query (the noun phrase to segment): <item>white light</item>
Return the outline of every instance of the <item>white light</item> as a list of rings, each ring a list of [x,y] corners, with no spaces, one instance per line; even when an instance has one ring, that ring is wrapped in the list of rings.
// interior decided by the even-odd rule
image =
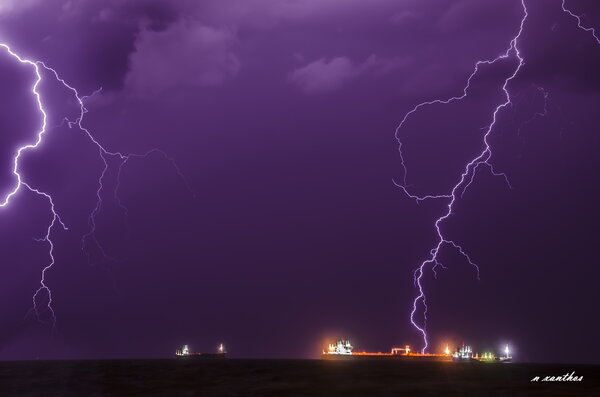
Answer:
[[[349,340],[339,340],[334,344],[330,344],[328,348],[328,354],[350,355],[352,354],[352,351],[353,347],[350,343]]]

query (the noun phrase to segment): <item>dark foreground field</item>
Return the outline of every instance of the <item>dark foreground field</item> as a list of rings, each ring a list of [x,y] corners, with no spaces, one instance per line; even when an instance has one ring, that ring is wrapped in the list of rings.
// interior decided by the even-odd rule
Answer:
[[[128,360],[0,362],[0,396],[239,396],[475,396],[600,396],[600,366],[561,364],[492,364],[440,362],[436,363],[369,361],[273,360],[252,360],[232,359],[212,361],[172,360]],[[584,379],[580,382],[530,382],[536,376],[559,376],[573,371]]]

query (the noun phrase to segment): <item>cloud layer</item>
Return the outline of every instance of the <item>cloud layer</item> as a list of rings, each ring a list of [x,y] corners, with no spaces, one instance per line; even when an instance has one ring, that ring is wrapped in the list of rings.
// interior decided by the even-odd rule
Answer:
[[[232,49],[236,42],[235,34],[231,30],[213,28],[189,21],[181,21],[162,31],[142,30],[135,44],[135,50],[130,56],[130,69],[125,79],[125,84],[134,94],[143,95],[155,95],[170,88],[185,87],[197,87],[218,85],[236,75],[241,64]]]
[[[39,0],[0,0],[0,17],[6,15],[24,10],[33,6],[39,2]]]
[[[336,57],[332,59],[321,58],[295,70],[289,75],[289,81],[308,94],[323,93],[333,91],[340,88],[348,82],[366,73],[375,73],[380,74],[390,72],[404,65],[407,61],[401,58],[385,59],[378,58],[374,55],[372,55],[363,62],[357,64],[347,57]]]

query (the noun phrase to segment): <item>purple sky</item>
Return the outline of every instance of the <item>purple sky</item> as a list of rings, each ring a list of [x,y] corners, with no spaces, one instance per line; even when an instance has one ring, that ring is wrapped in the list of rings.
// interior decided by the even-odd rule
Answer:
[[[25,58],[44,61],[84,96],[101,87],[102,91],[88,100],[84,126],[110,151],[143,153],[157,147],[174,158],[185,179],[160,155],[132,159],[123,167],[117,193],[126,212],[115,198],[119,161],[109,158],[95,236],[107,256],[89,237],[82,252],[81,237],[89,232],[88,216],[94,209],[103,159],[84,133],[60,121],[77,117],[76,98],[46,71],[40,88],[50,126],[40,148],[22,156],[21,173],[30,185],[51,194],[68,231],[53,229],[56,265],[46,274],[58,322],[54,332],[29,312],[43,267],[48,263],[48,245],[40,241],[51,219],[47,201],[23,189],[0,212],[0,359],[128,357],[166,357],[184,342],[203,352],[224,341],[234,357],[318,357],[321,346],[333,337],[349,337],[360,349],[386,351],[393,345],[421,346],[420,334],[408,322],[415,291],[411,274],[435,243],[434,220],[444,212],[444,201],[416,204],[392,183],[403,178],[394,131],[403,116],[421,101],[459,95],[476,61],[501,55],[517,32],[522,14],[520,1],[312,0],[151,1],[7,0],[0,2],[0,39]],[[434,351],[446,342],[495,348],[508,341],[520,360],[599,362],[599,262],[596,254],[600,213],[598,208],[600,45],[560,8],[561,1],[528,0],[529,15],[519,45],[526,64],[509,87],[514,103],[502,111],[490,139],[495,169],[507,173],[513,188],[483,170],[455,208],[455,213],[443,226],[445,233],[460,242],[482,269],[480,282],[464,259],[450,250],[441,255],[447,270],[423,277],[428,294],[428,330]],[[444,194],[454,185],[465,164],[482,149],[482,135],[502,97],[501,84],[514,68],[514,59],[481,69],[466,99],[446,106],[433,105],[415,113],[400,132],[411,191],[420,194]],[[36,75],[0,48],[0,195],[2,201],[15,185],[11,163],[18,147],[34,140],[41,118],[30,89]],[[592,1],[566,1],[585,26],[600,28],[600,6]],[[548,92],[545,117],[533,117],[544,110],[544,92]]]

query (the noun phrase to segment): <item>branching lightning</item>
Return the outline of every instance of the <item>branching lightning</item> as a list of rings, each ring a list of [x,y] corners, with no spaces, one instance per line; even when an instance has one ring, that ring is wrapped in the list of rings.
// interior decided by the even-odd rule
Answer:
[[[112,259],[107,253],[96,237],[96,218],[101,211],[103,203],[101,194],[104,188],[104,179],[109,167],[108,161],[108,157],[116,158],[120,161],[117,174],[117,182],[113,194],[117,203],[124,211],[127,215],[127,209],[122,203],[118,196],[118,190],[120,186],[120,177],[123,166],[129,161],[134,158],[145,158],[153,154],[157,154],[163,157],[173,166],[176,172],[185,184],[187,189],[195,196],[195,195],[175,161],[162,150],[155,148],[151,149],[144,153],[124,153],[117,151],[109,151],[97,140],[87,128],[82,125],[84,116],[88,111],[84,103],[85,99],[89,96],[81,96],[78,91],[59,76],[55,69],[49,67],[42,62],[36,62],[54,75],[57,80],[65,87],[73,93],[78,102],[80,112],[78,116],[75,120],[64,119],[70,128],[76,127],[85,133],[93,144],[97,147],[104,166],[98,180],[98,187],[96,191],[97,200],[96,205],[88,217],[89,231],[81,238],[81,250],[89,256],[86,246],[91,240],[105,258]],[[91,96],[97,94],[101,89],[94,91]]]
[[[504,173],[496,172],[491,162],[492,151],[488,139],[496,124],[499,112],[513,103],[507,86],[518,74],[524,64],[518,45],[528,14],[525,0],[521,0],[523,15],[516,35],[511,39],[509,47],[505,53],[493,59],[480,61],[476,63],[473,71],[469,76],[461,95],[455,96],[448,99],[436,99],[420,103],[407,113],[397,127],[395,135],[399,145],[399,150],[403,175],[402,183],[393,182],[411,199],[419,203],[426,200],[448,200],[447,209],[443,215],[436,219],[435,226],[438,240],[435,246],[430,250],[429,255],[414,271],[413,280],[419,294],[414,298],[410,319],[411,323],[421,333],[423,340],[422,353],[428,348],[427,322],[427,303],[425,291],[422,282],[426,269],[431,268],[433,275],[437,277],[436,269],[440,267],[445,268],[439,258],[441,249],[446,246],[454,249],[475,269],[479,280],[479,268],[462,247],[454,241],[445,235],[441,227],[443,222],[452,215],[454,206],[473,182],[477,172],[481,168],[487,168],[493,176],[502,176],[510,188],[510,182]],[[504,81],[502,88],[505,100],[493,110],[491,123],[486,127],[483,137],[483,149],[477,156],[467,163],[460,177],[449,193],[441,194],[418,195],[411,192],[407,183],[407,169],[402,150],[402,143],[399,133],[409,118],[416,112],[424,107],[436,104],[442,105],[461,100],[467,97],[472,80],[478,73],[480,66],[493,64],[499,61],[513,56],[517,61],[514,70]],[[599,45],[600,40],[594,28],[582,26],[581,16],[575,14],[566,7],[566,0],[561,0],[562,11],[576,19],[578,28],[590,33]],[[519,133],[523,126],[547,114],[548,93],[543,87],[535,87],[543,95],[544,105],[542,112],[538,112],[519,126]],[[422,322],[418,322],[415,317],[421,306]]]
[[[445,268],[440,259],[440,252],[444,247],[456,250],[475,270],[479,279],[479,268],[462,246],[444,234],[442,225],[453,213],[454,206],[473,182],[479,169],[486,169],[496,176],[500,176],[509,184],[507,176],[495,170],[491,162],[492,152],[488,139],[496,124],[499,113],[511,103],[511,96],[507,86],[518,74],[524,63],[518,45],[528,14],[525,0],[521,0],[523,12],[518,31],[512,39],[506,52],[493,59],[478,61],[468,78],[461,94],[447,99],[437,99],[420,103],[407,113],[397,127],[395,136],[398,141],[403,177],[402,183],[395,183],[407,196],[418,203],[427,200],[447,200],[447,211],[434,222],[437,238],[437,242],[429,252],[429,256],[415,269],[413,277],[418,293],[414,300],[410,318],[411,323],[422,335],[424,344],[422,352],[428,348],[427,323],[427,301],[422,282],[426,270],[430,269],[435,276],[438,267]],[[473,79],[478,73],[481,66],[490,65],[507,58],[513,58],[517,61],[513,71],[504,81],[502,88],[505,100],[493,110],[490,124],[484,130],[482,151],[467,163],[457,182],[448,193],[419,195],[411,192],[407,183],[408,171],[404,160],[400,132],[409,118],[423,107],[437,104],[442,105],[461,100],[467,97]],[[6,43],[0,43],[0,47],[11,57],[20,63],[32,68],[35,75],[35,80],[30,90],[36,101],[41,120],[35,141],[18,148],[13,159],[12,173],[16,181],[15,185],[4,197],[0,197],[0,207],[4,208],[8,206],[15,195],[23,188],[46,200],[49,205],[51,220],[45,231],[45,235],[37,241],[48,244],[49,261],[42,270],[39,285],[32,298],[34,311],[38,320],[42,321],[48,312],[53,327],[56,326],[56,317],[52,305],[52,293],[46,282],[47,272],[55,265],[54,246],[51,236],[57,226],[69,230],[56,209],[54,200],[51,195],[32,186],[26,182],[20,172],[20,160],[25,152],[39,148],[47,131],[47,115],[39,88],[42,78],[42,71],[50,72],[64,87],[71,91],[77,100],[80,110],[76,120],[65,120],[69,127],[81,130],[97,148],[104,165],[99,177],[96,193],[96,204],[88,217],[89,231],[81,237],[81,249],[87,253],[86,247],[92,243],[96,246],[104,257],[111,258],[96,237],[96,220],[103,207],[102,193],[105,188],[104,181],[109,165],[109,158],[118,159],[117,181],[113,191],[113,198],[127,215],[127,209],[119,198],[120,177],[122,169],[130,160],[158,154],[171,163],[188,188],[189,186],[173,159],[159,149],[152,149],[144,153],[124,153],[106,149],[82,123],[87,110],[85,106],[86,96],[82,96],[53,69],[42,62],[26,59],[15,53]],[[578,28],[590,33],[599,45],[600,38],[594,28],[583,26],[581,17],[567,8],[565,0],[561,0],[562,11],[576,20]],[[422,306],[422,322],[416,321],[415,316]],[[546,106],[544,111],[533,116],[534,118],[546,114]],[[546,102],[548,93],[539,88],[543,94]],[[40,307],[40,301],[45,298],[45,305]]]
[[[566,0],[562,0],[562,4],[561,4],[563,12],[567,13],[569,15],[577,20],[577,27],[587,32],[590,32],[591,34],[598,44],[600,44],[600,39],[596,33],[595,29],[590,27],[585,27],[582,25],[581,16],[575,14],[566,7]]]
[[[47,132],[47,114],[39,90],[39,86],[42,81],[42,70],[50,72],[60,84],[73,93],[78,103],[80,111],[78,117],[74,120],[64,119],[68,126],[80,129],[97,148],[104,165],[98,180],[98,187],[96,191],[97,200],[94,208],[90,214],[88,220],[90,228],[88,232],[82,236],[81,245],[82,250],[90,257],[85,247],[90,241],[94,243],[104,257],[110,258],[96,236],[96,219],[102,208],[103,203],[101,194],[104,188],[104,179],[109,167],[108,158],[115,158],[119,160],[116,186],[112,194],[118,205],[127,213],[127,209],[122,203],[118,196],[118,191],[120,184],[120,177],[123,166],[133,158],[144,158],[155,153],[165,158],[174,168],[192,194],[193,192],[174,160],[160,149],[152,149],[144,153],[125,153],[107,150],[82,123],[84,116],[87,112],[84,102],[88,96],[81,96],[77,90],[60,77],[56,70],[39,61],[34,61],[23,58],[16,53],[6,43],[0,43],[0,47],[19,62],[33,68],[36,78],[31,90],[37,102],[38,111],[41,115],[41,125],[34,143],[24,145],[18,149],[13,161],[13,168],[12,172],[16,180],[16,185],[3,199],[0,203],[0,207],[7,207],[11,200],[23,187],[47,200],[49,204],[52,218],[43,237],[35,240],[49,244],[49,261],[41,273],[40,285],[33,295],[33,310],[39,322],[45,322],[43,310],[48,313],[54,330],[56,326],[56,318],[52,303],[52,293],[46,282],[46,274],[55,265],[54,250],[54,244],[51,238],[52,232],[58,223],[64,230],[68,230],[55,208],[54,200],[51,195],[33,187],[24,181],[20,171],[19,164],[22,154],[29,150],[37,149],[42,143],[43,137]],[[44,308],[40,308],[39,301],[45,293],[46,303]],[[99,90],[92,94],[96,94]]]
[[[66,230],[67,228],[56,211],[52,197],[48,194],[32,187],[22,180],[22,176],[19,172],[19,162],[23,153],[28,150],[35,149],[41,145],[43,137],[47,130],[47,116],[41,99],[41,95],[38,90],[42,77],[38,63],[22,58],[11,50],[7,44],[0,43],[0,47],[7,51],[8,54],[23,64],[33,67],[36,77],[35,82],[31,88],[31,91],[37,101],[38,109],[42,116],[42,124],[37,134],[37,138],[35,142],[18,148],[17,153],[13,160],[13,168],[12,172],[15,177],[17,182],[15,187],[4,198],[0,205],[0,207],[6,207],[10,201],[19,191],[23,186],[32,192],[47,199],[50,205],[50,209],[52,216],[52,220],[47,229],[44,237],[38,240],[49,243],[49,262],[43,269],[41,273],[40,286],[33,295],[33,309],[38,319],[42,322],[42,317],[37,303],[39,295],[45,293],[47,297],[46,309],[49,311],[53,328],[56,326],[56,317],[51,305],[52,301],[52,294],[46,283],[46,272],[51,269],[55,262],[53,253],[54,249],[54,245],[50,237],[53,228],[58,223]]]
[[[499,112],[511,103],[511,98],[508,88],[509,83],[517,76],[524,63],[518,45],[528,13],[525,0],[521,0],[523,14],[518,31],[512,39],[506,52],[491,60],[478,61],[468,79],[461,95],[452,97],[448,99],[436,99],[418,104],[404,116],[397,128],[395,136],[398,141],[401,164],[404,172],[402,184],[395,183],[410,198],[418,203],[425,200],[448,200],[447,211],[435,221],[435,227],[438,239],[436,245],[430,250],[429,255],[415,270],[413,274],[414,283],[418,290],[418,294],[413,301],[413,306],[410,316],[411,323],[421,333],[423,340],[422,352],[425,352],[428,346],[428,339],[426,327],[428,309],[425,291],[422,282],[425,271],[430,267],[435,276],[437,267],[444,267],[439,258],[442,248],[447,247],[455,249],[475,270],[479,279],[479,267],[471,258],[461,245],[446,236],[441,227],[443,222],[452,215],[454,206],[472,183],[479,168],[487,168],[493,175],[502,177],[508,184],[508,179],[504,173],[496,172],[491,162],[492,151],[488,139],[496,124]],[[402,143],[399,133],[409,117],[423,107],[435,104],[446,104],[464,99],[468,94],[472,80],[477,74],[481,65],[491,65],[501,60],[515,57],[516,66],[511,74],[504,81],[502,88],[505,100],[493,110],[491,123],[485,128],[483,139],[483,149],[477,156],[467,163],[458,181],[449,193],[443,194],[421,195],[414,194],[409,191],[407,183],[407,170],[402,151]],[[420,305],[422,309],[423,322],[419,323],[415,317]]]

